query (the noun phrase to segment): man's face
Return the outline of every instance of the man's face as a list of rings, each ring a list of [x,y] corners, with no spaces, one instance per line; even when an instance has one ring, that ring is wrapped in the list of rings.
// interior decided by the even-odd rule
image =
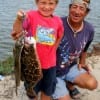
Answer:
[[[85,5],[83,4],[72,4],[70,8],[69,9],[69,17],[71,21],[75,23],[79,23],[82,22],[87,14],[87,10],[86,12],[87,9]]]

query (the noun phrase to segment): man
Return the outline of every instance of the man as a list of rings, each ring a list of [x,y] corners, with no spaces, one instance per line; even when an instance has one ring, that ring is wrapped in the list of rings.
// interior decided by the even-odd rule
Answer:
[[[54,99],[65,100],[70,100],[70,96],[68,95],[70,94],[73,98],[77,99],[77,94],[80,92],[73,86],[74,84],[82,88],[87,88],[85,89],[93,90],[97,88],[97,82],[95,78],[90,74],[90,70],[88,66],[85,62],[86,56],[87,52],[86,54],[88,48],[92,41],[94,36],[94,29],[92,25],[86,21],[84,20],[87,15],[88,14],[90,10],[89,8],[90,0],[72,0],[70,5],[69,6],[69,13],[68,17],[63,17],[62,19],[64,27],[64,35],[59,47],[58,46],[57,55],[57,78],[58,82],[56,85],[56,89],[54,95],[53,93],[53,97]],[[68,83],[66,88],[66,82]],[[67,89],[69,89],[69,94],[68,94],[68,90]]]

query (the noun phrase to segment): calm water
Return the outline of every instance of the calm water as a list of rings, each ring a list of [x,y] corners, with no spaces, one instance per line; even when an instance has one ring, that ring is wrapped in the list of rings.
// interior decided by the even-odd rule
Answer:
[[[0,60],[2,60],[6,58],[10,55],[12,55],[12,49],[14,42],[11,38],[10,34],[12,29],[12,24],[15,18],[16,14],[16,12],[20,9],[28,10],[29,9],[36,9],[36,7],[34,1],[35,0],[0,0]],[[100,12],[99,14],[100,10],[100,0],[91,0],[91,11],[89,15],[87,16],[87,20],[94,24],[95,29],[96,33],[95,31],[95,37],[93,43],[93,44],[99,42],[100,42]],[[67,8],[68,10],[68,5],[70,2],[70,0],[58,0],[60,1],[56,11],[55,10],[55,14],[62,16],[67,15],[68,12]]]

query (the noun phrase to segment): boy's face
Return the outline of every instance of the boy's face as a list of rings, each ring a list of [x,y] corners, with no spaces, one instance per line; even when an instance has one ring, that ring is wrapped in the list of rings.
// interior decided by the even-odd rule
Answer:
[[[37,4],[38,8],[38,9],[42,16],[43,15],[45,17],[51,17],[51,16],[53,13],[55,9],[57,4],[55,0],[38,0]]]

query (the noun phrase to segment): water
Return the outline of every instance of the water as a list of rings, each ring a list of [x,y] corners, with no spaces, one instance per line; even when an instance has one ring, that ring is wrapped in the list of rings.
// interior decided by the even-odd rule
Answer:
[[[36,9],[35,0],[0,0],[0,60],[2,60],[6,58],[10,55],[12,55],[12,49],[14,42],[11,37],[10,35],[12,30],[12,25],[16,15],[16,12],[20,9],[28,10],[29,9]],[[100,29],[99,27],[100,23],[100,12],[99,14],[100,8],[100,0],[92,0],[91,3],[91,11],[87,17],[87,20],[91,22],[91,24],[92,22],[95,28],[95,35],[94,39],[93,44],[100,42],[100,33],[99,35]],[[60,1],[58,6],[55,12],[55,14],[62,16],[67,15],[68,13],[68,5],[70,2],[70,0],[58,0]]]

